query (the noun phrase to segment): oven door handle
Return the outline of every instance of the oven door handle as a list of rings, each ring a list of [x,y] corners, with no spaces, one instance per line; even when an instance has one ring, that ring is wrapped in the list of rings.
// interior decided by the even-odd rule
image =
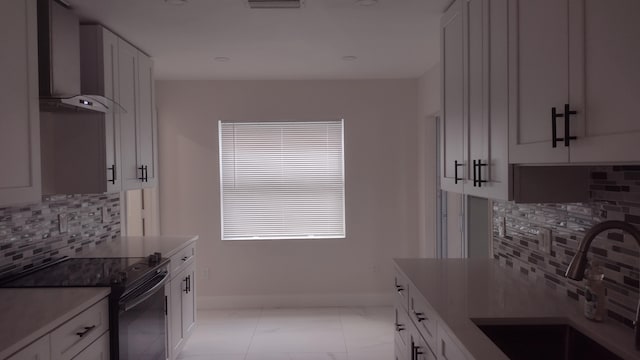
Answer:
[[[163,276],[158,283],[144,293],[132,300],[124,303],[123,302],[122,307],[123,311],[128,311],[132,309],[149,298],[160,288],[164,286],[167,282],[169,276],[167,271],[165,271]]]

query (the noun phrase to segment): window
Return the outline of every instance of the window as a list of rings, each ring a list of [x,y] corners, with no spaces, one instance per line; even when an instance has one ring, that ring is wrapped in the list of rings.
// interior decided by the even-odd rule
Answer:
[[[222,235],[222,240],[302,239],[317,238],[345,238],[344,199],[343,120],[338,121],[298,122],[219,122]]]

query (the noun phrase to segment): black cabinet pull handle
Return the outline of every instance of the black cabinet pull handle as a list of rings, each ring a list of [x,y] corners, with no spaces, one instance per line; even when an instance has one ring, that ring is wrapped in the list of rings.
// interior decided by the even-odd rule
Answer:
[[[427,319],[423,312],[417,312],[415,311],[413,312],[418,322],[421,322]]]
[[[473,160],[473,186],[476,187],[477,185],[477,161],[475,160]]]
[[[395,322],[395,327],[397,332],[404,331],[405,329],[404,324],[396,323]]]
[[[458,167],[464,166],[466,164],[462,163],[459,163],[456,159],[454,162],[454,184],[458,184],[458,180],[459,181],[463,180],[463,178],[459,178],[458,175]]]
[[[404,291],[404,287],[400,285],[396,285],[396,289],[398,293],[402,293]]]
[[[116,170],[115,165],[114,163],[111,167],[107,168],[107,170],[112,172],[112,178],[107,182],[112,182],[110,183],[115,184],[116,180]]]
[[[96,327],[96,325],[92,325],[90,326],[85,326],[83,330],[79,332],[78,332],[75,334],[81,338],[82,338],[88,334],[88,333]]]
[[[181,281],[184,281],[185,285],[184,290],[185,294],[188,293],[188,276],[186,277]]]
[[[144,165],[141,166],[137,168],[141,171],[141,177],[137,178],[142,182],[148,182],[148,166]]]
[[[168,296],[165,295],[164,302],[164,304],[165,316],[169,315],[168,314]]]
[[[564,136],[565,147],[569,147],[571,142],[569,141],[574,140],[578,138],[575,136],[570,136],[571,132],[570,131],[570,116],[573,115],[577,114],[577,111],[570,110],[570,105],[565,103],[564,107],[564,111],[565,131],[565,138]]]
[[[483,164],[481,160],[474,160],[474,165],[473,163],[474,169],[474,186],[481,187],[483,183],[487,183],[488,181],[482,179],[482,167],[485,167],[489,165],[487,163]],[[476,175],[477,172],[477,177]]]
[[[565,115],[563,114],[558,114],[556,108],[557,107],[552,107],[552,147],[555,148],[557,147],[557,142],[562,140],[563,142],[564,138],[558,138],[557,135],[557,121],[556,119]]]
[[[421,349],[423,347],[419,346],[416,346],[412,339],[411,350],[411,360],[418,360],[418,356],[421,355],[425,354],[424,353]]]
[[[555,148],[557,147],[557,142],[564,141],[565,148],[570,146],[570,141],[578,138],[570,135],[570,116],[577,114],[578,111],[570,110],[570,104],[564,104],[564,113],[557,113],[556,107],[552,107],[552,147]],[[564,118],[564,126],[565,136],[561,138],[557,137],[557,118],[562,117]]]

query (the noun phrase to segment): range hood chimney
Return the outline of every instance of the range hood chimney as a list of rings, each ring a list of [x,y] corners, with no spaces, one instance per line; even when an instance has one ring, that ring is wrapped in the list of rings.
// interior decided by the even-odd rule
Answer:
[[[79,18],[69,9],[68,5],[59,0],[38,0],[38,47],[40,106],[42,111],[90,110],[107,113],[115,111],[119,106],[112,100],[100,95],[81,95]]]

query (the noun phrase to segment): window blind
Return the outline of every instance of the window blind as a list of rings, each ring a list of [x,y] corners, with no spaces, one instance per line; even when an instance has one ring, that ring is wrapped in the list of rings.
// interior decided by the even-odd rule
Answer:
[[[344,177],[343,120],[335,121],[303,122],[219,122],[222,232],[223,240],[285,239],[312,238],[341,238],[345,236],[344,208]]]

